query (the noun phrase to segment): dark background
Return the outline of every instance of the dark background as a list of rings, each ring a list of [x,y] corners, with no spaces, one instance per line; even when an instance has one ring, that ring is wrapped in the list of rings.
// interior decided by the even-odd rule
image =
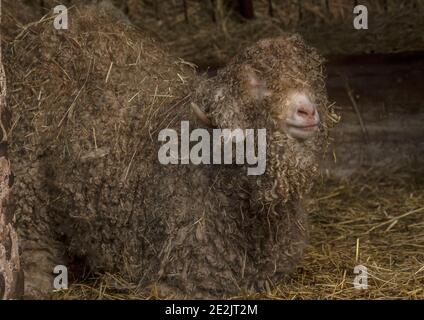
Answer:
[[[423,114],[424,84],[424,0],[379,0],[365,1],[343,0],[205,0],[113,0],[114,4],[126,14],[131,22],[155,37],[175,55],[196,64],[201,72],[207,70],[212,74],[240,49],[262,38],[273,37],[286,32],[298,32],[327,58],[328,89],[330,98],[342,117],[342,122],[335,130],[335,140],[325,167],[338,174],[345,175],[364,168],[374,167],[383,168],[401,165],[418,166],[424,154],[423,149],[424,118]],[[76,3],[90,1],[67,0],[48,0],[28,1],[41,15],[48,13],[56,4],[64,4],[70,7]],[[360,4],[368,8],[368,30],[356,30],[353,26],[353,7]]]

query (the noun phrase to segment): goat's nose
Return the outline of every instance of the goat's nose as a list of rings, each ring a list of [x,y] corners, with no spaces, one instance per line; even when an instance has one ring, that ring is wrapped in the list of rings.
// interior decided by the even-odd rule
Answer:
[[[311,120],[315,119],[316,111],[316,109],[314,105],[312,104],[303,104],[298,106],[296,111],[296,115],[306,120]]]

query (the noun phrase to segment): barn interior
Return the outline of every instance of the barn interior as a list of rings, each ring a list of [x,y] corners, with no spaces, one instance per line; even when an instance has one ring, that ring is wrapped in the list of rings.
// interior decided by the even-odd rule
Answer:
[[[212,76],[240,49],[260,39],[274,37],[286,32],[298,32],[326,58],[327,89],[329,97],[340,117],[339,122],[331,132],[332,142],[322,163],[322,175],[306,201],[311,226],[311,237],[302,266],[286,281],[274,289],[256,296],[247,296],[243,293],[233,298],[294,299],[424,299],[424,47],[424,0],[303,0],[167,0],[114,0],[115,5],[122,10],[133,24],[150,33],[173,54],[195,64],[200,72],[207,72]],[[84,282],[72,283],[69,289],[55,294],[57,299],[124,299],[159,298],[153,286],[150,296],[142,295],[137,283],[129,283],[116,274],[87,274]],[[75,0],[24,0],[41,17],[61,3],[72,9]],[[368,25],[366,29],[355,29],[353,23],[356,15],[353,8],[358,5],[366,6],[368,13]],[[368,269],[367,289],[359,289],[354,286],[355,268],[360,264]],[[16,15],[16,28],[25,28]]]

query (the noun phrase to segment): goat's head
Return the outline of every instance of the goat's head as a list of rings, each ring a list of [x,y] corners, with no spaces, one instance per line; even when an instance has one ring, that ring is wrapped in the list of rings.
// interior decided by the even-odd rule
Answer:
[[[203,121],[214,127],[234,129],[258,129],[265,128],[267,132],[267,168],[265,174],[254,178],[256,184],[253,193],[259,201],[288,201],[294,197],[298,198],[311,187],[311,182],[318,171],[318,156],[327,144],[328,119],[331,112],[328,104],[322,67],[323,61],[314,49],[307,47],[298,35],[261,41],[239,54],[215,77],[200,84],[195,96],[193,105],[196,114]]]

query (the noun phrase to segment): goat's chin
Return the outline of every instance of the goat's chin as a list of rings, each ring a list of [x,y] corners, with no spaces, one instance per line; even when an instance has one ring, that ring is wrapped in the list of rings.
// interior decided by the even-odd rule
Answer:
[[[287,135],[275,133],[269,140],[267,159],[267,169],[265,174],[259,177],[257,182],[258,186],[256,191],[257,195],[257,200],[262,203],[266,202],[271,203],[281,202],[285,203],[291,201],[301,199],[303,195],[309,192],[318,173],[318,156],[321,150],[321,146],[316,143],[315,139],[308,140],[306,144],[299,144],[294,140],[287,137]]]

